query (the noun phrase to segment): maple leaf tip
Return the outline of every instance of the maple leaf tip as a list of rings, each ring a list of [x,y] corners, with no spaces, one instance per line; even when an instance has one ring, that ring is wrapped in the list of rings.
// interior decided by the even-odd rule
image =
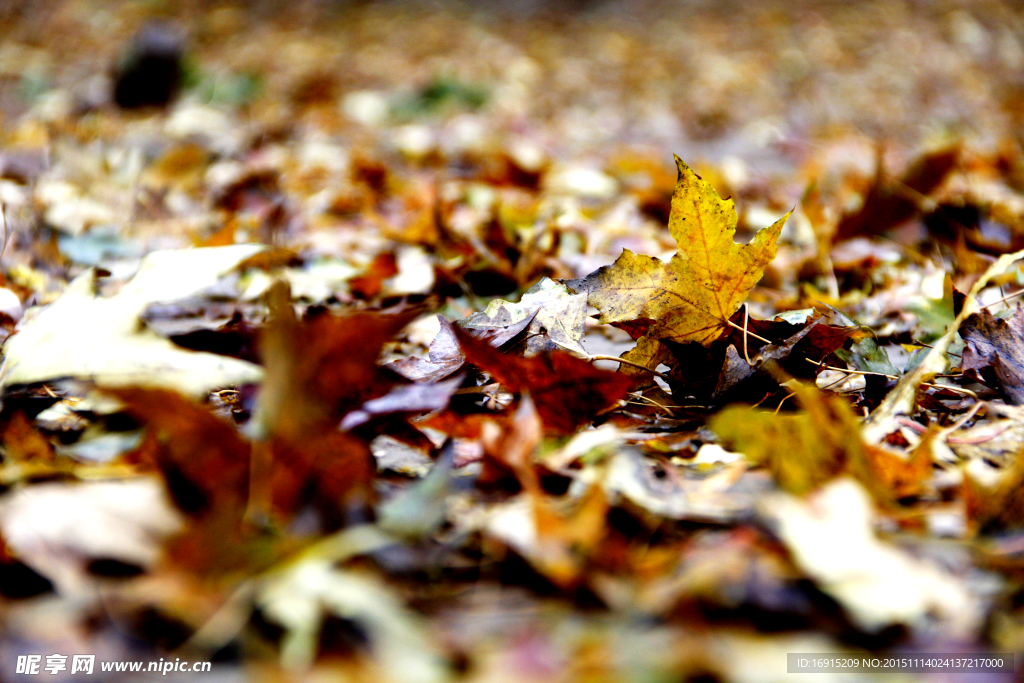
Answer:
[[[678,170],[678,177],[681,178],[688,174],[695,176],[700,179],[703,179],[694,171],[677,155],[673,154],[674,159]]]

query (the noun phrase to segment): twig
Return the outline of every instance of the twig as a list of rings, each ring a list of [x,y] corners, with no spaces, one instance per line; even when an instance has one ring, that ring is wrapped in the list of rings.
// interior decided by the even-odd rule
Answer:
[[[666,413],[671,414],[672,408],[681,409],[681,406],[672,406],[672,407],[661,404],[649,397],[645,396],[639,392],[633,392],[628,395],[639,400],[629,401],[632,403],[640,404],[643,400],[665,411]]]
[[[1,258],[7,246],[9,238],[8,223],[6,217],[6,204],[0,201],[0,220],[2,220],[3,228],[3,240],[2,247],[0,247],[0,256]]]
[[[912,340],[912,344],[923,346],[929,348],[935,348],[934,346],[918,340]],[[947,354],[959,357],[962,355],[954,352],[947,351]],[[1021,293],[1024,293],[1023,289]]]
[[[827,365],[814,361],[809,358],[804,358],[808,362],[814,364],[818,367],[851,374],[881,376],[891,379],[898,380],[899,378],[895,376],[877,372],[853,370],[854,369],[843,368]]]
[[[743,337],[743,347],[744,357],[748,365],[752,365],[748,353],[748,346],[747,342],[748,332],[749,307],[747,302],[743,302],[744,312]]]
[[[590,362],[601,360],[617,362],[637,368],[649,372],[666,380],[670,380],[669,376],[656,370],[647,367],[641,364],[637,363],[618,357],[603,355],[592,355],[587,358]]]
[[[1024,295],[1024,288],[1016,292],[1012,293],[1001,298],[988,304],[984,304],[981,308],[986,308],[1009,300],[1010,299],[1023,295]]]
[[[779,403],[774,411],[774,414],[778,414],[784,402],[795,395],[795,393],[790,393],[785,396]]]
[[[964,388],[953,385],[921,382],[921,386],[940,389],[946,389],[955,393],[960,393],[971,397],[980,402],[980,399],[975,392]]]
[[[950,426],[940,432],[941,437],[945,439],[951,434],[957,430],[962,428],[967,422],[975,416],[983,404],[979,401],[974,404],[964,415],[959,418]]]
[[[743,331],[745,335],[749,334],[749,336],[753,337],[768,344],[775,343],[770,340],[760,336],[752,332],[748,332],[745,328],[738,325],[729,320],[725,320],[726,324],[738,330]]]

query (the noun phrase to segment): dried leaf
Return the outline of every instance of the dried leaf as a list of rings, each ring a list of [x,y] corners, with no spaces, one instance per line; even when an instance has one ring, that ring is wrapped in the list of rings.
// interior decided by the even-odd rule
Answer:
[[[968,316],[960,326],[960,333],[966,345],[962,355],[962,371],[999,390],[1008,402],[1014,405],[1024,404],[1024,311],[1019,304],[1014,314],[1010,319],[997,318],[985,309]]]
[[[265,330],[261,347],[266,369],[266,379],[262,387],[257,417],[265,433],[299,443],[311,429],[315,432],[333,430],[346,413],[387,392],[393,380],[376,363],[384,343],[396,335],[415,315],[411,312],[395,315],[360,313],[347,316],[323,314],[301,322],[295,318],[286,283],[278,282],[270,291],[271,318]]]
[[[428,360],[414,357],[395,361],[385,366],[408,379],[418,382],[436,382],[448,376],[458,370],[463,364],[465,360],[454,332],[452,323],[442,316],[437,316],[440,323],[440,329],[428,349]]]
[[[621,374],[595,368],[592,364],[563,352],[551,352],[529,359],[505,354],[456,327],[455,332],[467,361],[485,371],[506,388],[515,393],[529,392],[546,427],[568,434],[592,419],[598,413],[623,398],[633,385],[633,379]]]
[[[960,147],[954,146],[925,154],[915,161],[902,178],[886,179],[879,159],[878,177],[858,212],[843,218],[838,225],[834,240],[842,241],[863,233],[880,234],[910,219],[921,210],[921,206],[931,193],[936,190],[959,163],[961,156]]]
[[[767,466],[781,487],[791,493],[802,495],[814,490],[842,474],[849,474],[858,479],[881,505],[891,505],[901,498],[918,493],[931,473],[930,448],[920,447],[910,459],[876,446],[862,442],[860,421],[846,401],[840,397],[826,394],[792,380],[784,385],[794,392],[804,412],[787,415],[780,415],[746,406],[732,405],[711,418],[708,426],[718,434],[729,448],[740,451],[753,461]]]
[[[872,528],[872,512],[869,498],[858,484],[850,480],[839,480],[825,487],[807,501],[782,495],[764,502],[761,513],[776,525],[777,533],[793,555],[795,563],[842,605],[852,621],[866,632],[877,632],[892,625],[903,625],[928,632],[939,626],[951,637],[972,633],[978,628],[982,613],[977,600],[948,572],[926,561],[918,559],[877,539]]]
[[[729,319],[746,298],[776,253],[776,241],[789,214],[758,233],[747,246],[733,242],[737,220],[733,200],[722,200],[711,185],[699,177],[676,156],[679,175],[672,202],[669,229],[678,246],[678,252],[667,265],[656,258],[625,251],[614,264],[602,268],[584,278],[566,282],[575,291],[588,293],[588,302],[601,312],[600,323],[614,323],[648,319],[655,321],[645,333],[645,339],[665,339],[677,342],[695,341],[707,346],[727,329]],[[649,349],[639,353],[645,359],[654,355]]]
[[[543,351],[563,350],[581,356],[588,355],[580,343],[584,335],[587,297],[583,294],[573,294],[566,285],[557,283],[549,278],[544,278],[523,294],[519,303],[513,304],[499,299],[491,302],[485,312],[472,315],[459,322],[460,326],[468,330],[493,328],[525,320],[529,321],[523,354],[529,358]],[[492,346],[502,345],[492,340]]]
[[[67,377],[92,380],[108,386],[142,385],[168,388],[198,398],[212,390],[261,380],[262,372],[257,365],[232,358],[185,350],[140,324],[140,317],[151,303],[176,301],[209,288],[244,259],[262,250],[261,246],[243,245],[227,247],[154,252],[143,259],[136,275],[114,295],[104,296],[97,291],[96,275],[92,270],[75,278],[55,302],[27,316],[21,329],[6,342],[0,374],[0,388]]]
[[[198,517],[226,513],[239,519],[248,501],[251,447],[235,428],[199,405],[174,392],[156,389],[124,388],[107,391],[124,404],[126,412],[148,428],[152,443],[145,450],[163,476],[172,499],[182,511]]]

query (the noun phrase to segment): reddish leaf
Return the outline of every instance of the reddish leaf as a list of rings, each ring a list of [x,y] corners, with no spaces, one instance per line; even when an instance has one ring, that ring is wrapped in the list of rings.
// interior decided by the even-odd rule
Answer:
[[[543,354],[529,359],[505,354],[456,327],[454,331],[467,361],[488,373],[503,386],[516,393],[529,392],[545,425],[550,429],[564,433],[571,432],[625,396],[633,386],[633,379],[624,375],[596,368],[588,362],[562,352]]]
[[[879,163],[879,176],[859,211],[843,218],[839,224],[834,238],[836,242],[849,239],[860,234],[880,234],[913,218],[919,212],[920,197],[926,197],[938,188],[958,164],[961,157],[959,147],[950,147],[926,154],[915,161],[902,178],[890,181],[883,180],[880,159]]]
[[[414,312],[392,315],[361,313],[343,317],[325,314],[301,321],[296,319],[286,284],[280,283],[271,289],[271,318],[263,335],[261,349],[266,369],[266,376],[260,396],[260,419],[267,433],[289,440],[300,441],[309,435],[308,430],[332,431],[345,414],[369,400],[387,393],[392,383],[390,375],[381,369],[376,362],[384,344],[412,319]]]
[[[363,275],[350,279],[349,285],[352,292],[361,298],[370,299],[380,294],[384,281],[398,273],[397,261],[393,253],[384,253],[379,255],[372,261]]]
[[[124,403],[129,414],[147,426],[154,441],[148,449],[165,480],[174,502],[185,512],[198,516],[229,510],[236,516],[241,515],[248,499],[249,479],[250,444],[230,425],[199,405],[172,391],[160,389],[124,388],[108,389],[109,393]]]

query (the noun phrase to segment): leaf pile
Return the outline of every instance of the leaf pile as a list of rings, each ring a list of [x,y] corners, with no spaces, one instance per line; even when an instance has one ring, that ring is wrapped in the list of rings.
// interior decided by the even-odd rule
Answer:
[[[421,3],[79,3],[0,3],[0,206],[7,243],[0,263],[0,666],[15,672],[14,655],[95,652],[108,661],[212,661],[224,680],[525,681],[784,681],[786,651],[867,655],[1024,650],[1024,408],[1024,288],[1024,148],[1020,86],[1024,14],[1010,3],[854,4],[838,13],[831,4],[553,3],[451,8]]]

